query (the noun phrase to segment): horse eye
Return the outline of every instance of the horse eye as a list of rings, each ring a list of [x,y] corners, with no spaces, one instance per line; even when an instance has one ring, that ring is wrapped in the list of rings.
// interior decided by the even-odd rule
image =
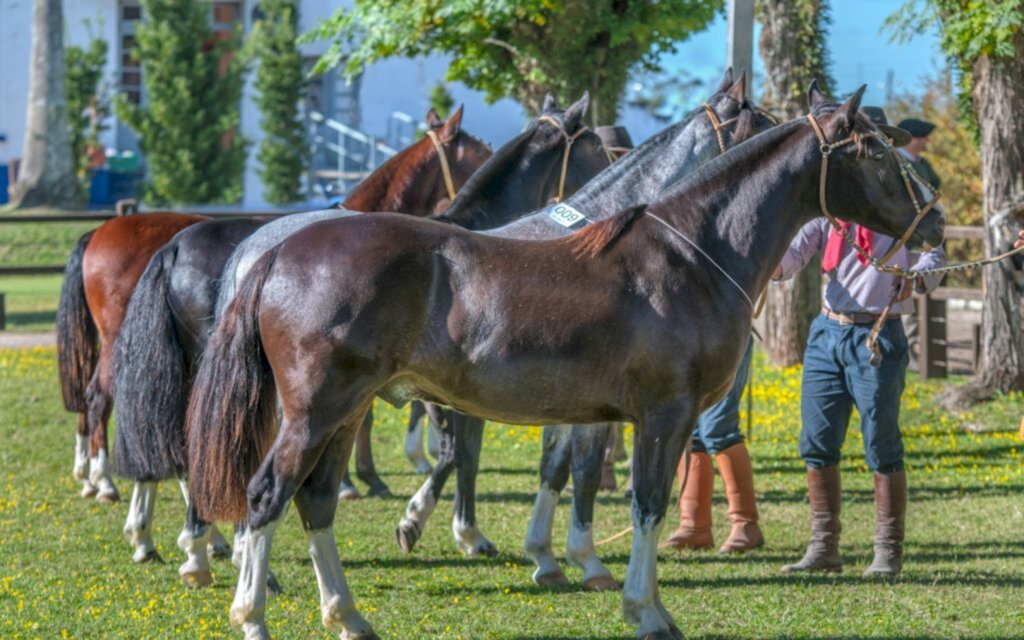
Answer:
[[[872,157],[875,161],[880,162],[884,159],[884,153],[879,151],[873,154]]]

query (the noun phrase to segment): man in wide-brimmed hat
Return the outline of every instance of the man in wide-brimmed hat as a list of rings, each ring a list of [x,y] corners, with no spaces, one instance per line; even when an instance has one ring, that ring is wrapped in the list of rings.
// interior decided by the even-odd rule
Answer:
[[[930,184],[934,189],[938,190],[941,184],[941,179],[926,158],[920,155],[928,149],[929,137],[934,130],[936,125],[923,119],[909,118],[900,122],[898,127],[908,132],[911,138],[905,145],[897,145],[901,154],[911,163],[916,173]]]
[[[924,292],[938,285],[941,275],[898,281],[899,293],[877,339],[882,361],[874,362],[865,341],[893,297],[895,278],[878,270],[843,241],[846,235],[868,256],[884,255],[896,240],[853,223],[841,222],[842,232],[836,231],[824,217],[813,219],[797,233],[774,276],[778,279],[790,278],[821,253],[821,269],[828,277],[822,313],[811,323],[802,376],[800,453],[806,467],[811,517],[811,538],[804,557],[782,569],[786,572],[842,571],[843,561],[839,551],[841,492],[839,461],[852,409],[859,410],[866,465],[873,471],[876,518],[873,561],[865,576],[894,576],[901,572],[907,492],[903,442],[899,426],[899,411],[908,360],[908,344],[899,315],[914,312],[913,300],[906,300],[914,290]],[[924,269],[943,266],[947,259],[941,247],[917,254],[902,246],[890,261],[906,268]],[[912,133],[889,125],[882,110],[876,107],[860,108],[898,148],[912,141]]]
[[[633,148],[633,143],[629,134],[624,126],[597,126],[594,131],[599,136],[611,162],[620,158]]]

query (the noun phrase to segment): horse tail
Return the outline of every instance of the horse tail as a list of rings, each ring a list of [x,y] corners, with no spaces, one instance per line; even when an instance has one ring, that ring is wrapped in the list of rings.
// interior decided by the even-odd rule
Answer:
[[[134,290],[117,340],[115,357],[117,422],[114,471],[137,481],[159,481],[178,475],[185,470],[184,422],[187,399],[188,375],[185,349],[179,336],[168,296],[173,268],[177,258],[177,244],[172,242],[154,255]]]
[[[208,343],[195,378],[186,421],[190,486],[198,514],[205,520],[244,520],[247,514],[247,487],[250,479],[254,476],[272,441],[276,422],[276,398],[273,374],[263,348],[258,322],[261,293],[278,253],[278,247],[264,253],[244,278],[234,299],[227,307]]]
[[[68,411],[83,413],[87,411],[86,390],[95,370],[98,353],[98,332],[86,301],[83,274],[83,256],[94,232],[90,231],[80,238],[66,265],[56,319],[58,368],[64,405]]]

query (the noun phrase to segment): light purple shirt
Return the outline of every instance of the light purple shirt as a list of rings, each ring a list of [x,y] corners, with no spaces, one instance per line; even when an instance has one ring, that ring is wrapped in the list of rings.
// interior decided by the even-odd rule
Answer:
[[[829,278],[825,293],[824,306],[829,310],[846,313],[881,313],[892,298],[894,275],[879,272],[870,265],[862,265],[855,251],[844,242],[843,251],[838,266],[827,274]],[[823,253],[832,229],[831,224],[822,216],[806,224],[797,234],[781,261],[782,274],[780,279],[788,279],[807,265],[816,254]],[[924,253],[909,252],[904,246],[886,264],[923,269],[945,266],[947,258],[944,250],[940,247]],[[890,247],[896,239],[876,232],[873,237],[872,256],[881,257]],[[913,299],[909,298],[894,305],[891,313],[914,313]],[[926,291],[932,291],[941,281],[942,275],[933,275],[924,278]],[[856,233],[856,224],[850,230],[851,235]]]

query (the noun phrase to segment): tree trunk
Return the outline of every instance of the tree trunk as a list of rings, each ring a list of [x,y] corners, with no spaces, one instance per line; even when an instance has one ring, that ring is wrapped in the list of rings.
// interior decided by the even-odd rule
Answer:
[[[758,45],[765,68],[765,91],[762,104],[785,121],[807,113],[806,90],[812,80],[816,79],[826,92],[831,83],[828,76],[824,42],[827,7],[827,0],[760,0],[758,7],[762,30]],[[818,260],[814,260],[790,281],[770,284],[765,312],[765,345],[770,359],[780,367],[801,363],[806,345],[810,323],[821,308],[821,274]]]
[[[1013,41],[1015,53],[1012,57],[981,56],[973,67],[974,92],[972,97],[980,133],[985,226],[986,230],[985,251],[988,256],[997,255],[1010,249],[1024,220],[1024,120],[1020,116],[1024,106],[1024,30],[1018,30]],[[1010,259],[986,267],[983,285],[982,364],[974,379],[967,385],[949,391],[942,400],[947,407],[961,409],[974,403],[991,398],[994,393],[1024,389],[1024,328],[1021,315],[1021,292],[1017,285],[1023,274]]]
[[[65,83],[65,62],[63,46],[63,29],[62,0],[35,0],[32,34],[32,57],[25,139],[18,180],[12,193],[12,207],[24,207],[50,205],[63,207],[81,205],[82,195],[75,173],[70,140]]]

